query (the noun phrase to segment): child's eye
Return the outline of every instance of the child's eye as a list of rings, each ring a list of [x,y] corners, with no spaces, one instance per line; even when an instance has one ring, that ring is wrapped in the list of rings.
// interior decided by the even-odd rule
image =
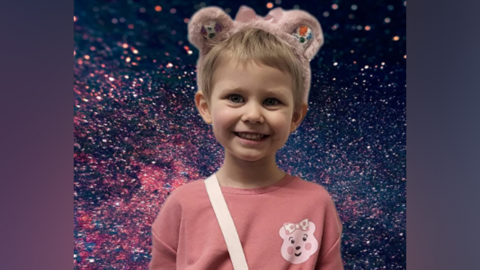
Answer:
[[[239,103],[244,102],[244,98],[240,95],[236,94],[232,94],[228,96],[228,98],[229,100],[234,103]],[[274,98],[267,98],[264,102],[265,105],[268,106],[273,106],[277,105],[281,103],[278,99]]]
[[[279,104],[281,102],[278,99],[274,98],[269,98],[264,101],[265,105],[270,106],[274,106]]]
[[[236,103],[243,102],[243,97],[237,94],[232,94],[228,96],[228,99],[233,102]]]

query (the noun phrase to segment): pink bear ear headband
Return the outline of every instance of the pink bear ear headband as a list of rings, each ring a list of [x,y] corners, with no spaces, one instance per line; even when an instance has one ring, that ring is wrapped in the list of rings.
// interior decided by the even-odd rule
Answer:
[[[323,44],[324,40],[321,26],[317,19],[305,11],[297,10],[293,10],[285,11],[280,8],[276,8],[270,11],[265,18],[258,16],[253,9],[245,6],[241,6],[234,20],[221,9],[217,7],[211,7],[203,8],[195,13],[192,17],[188,25],[188,40],[199,50],[200,54],[197,64],[199,67],[204,58],[213,46],[225,40],[232,35],[246,28],[258,28],[271,33],[275,35],[290,45],[294,54],[298,57],[302,64],[302,75],[304,80],[305,94],[303,101],[307,103],[310,89],[311,79],[310,61],[317,53]],[[200,85],[199,77],[197,72],[197,83]]]

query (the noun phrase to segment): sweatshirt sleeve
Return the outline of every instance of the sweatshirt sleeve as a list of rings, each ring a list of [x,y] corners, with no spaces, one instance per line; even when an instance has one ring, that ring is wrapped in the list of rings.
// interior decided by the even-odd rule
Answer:
[[[315,269],[318,270],[343,270],[344,268],[341,256],[341,243],[342,229],[343,227],[332,199],[330,197],[326,208],[324,224],[321,247],[318,260]]]
[[[165,201],[160,211],[152,225],[152,258],[149,266],[149,270],[170,269],[176,269],[176,263],[178,242],[182,212],[180,203],[177,200],[173,191]]]

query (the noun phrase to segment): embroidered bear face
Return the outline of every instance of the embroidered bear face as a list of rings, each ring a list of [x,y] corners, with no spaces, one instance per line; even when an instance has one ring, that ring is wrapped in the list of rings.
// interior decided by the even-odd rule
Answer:
[[[304,219],[299,223],[286,223],[280,228],[279,233],[280,237],[283,239],[283,243],[281,247],[281,254],[284,259],[294,264],[299,264],[304,262],[308,260],[311,255],[315,253],[318,249],[318,242],[314,235],[316,227],[314,223],[309,221],[308,219]]]

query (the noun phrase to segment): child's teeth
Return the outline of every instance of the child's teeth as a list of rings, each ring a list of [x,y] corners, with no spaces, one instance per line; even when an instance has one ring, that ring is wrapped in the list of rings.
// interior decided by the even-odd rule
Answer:
[[[255,134],[243,133],[239,133],[239,135],[240,137],[245,138],[251,140],[258,140],[262,139],[264,135],[260,134]]]

